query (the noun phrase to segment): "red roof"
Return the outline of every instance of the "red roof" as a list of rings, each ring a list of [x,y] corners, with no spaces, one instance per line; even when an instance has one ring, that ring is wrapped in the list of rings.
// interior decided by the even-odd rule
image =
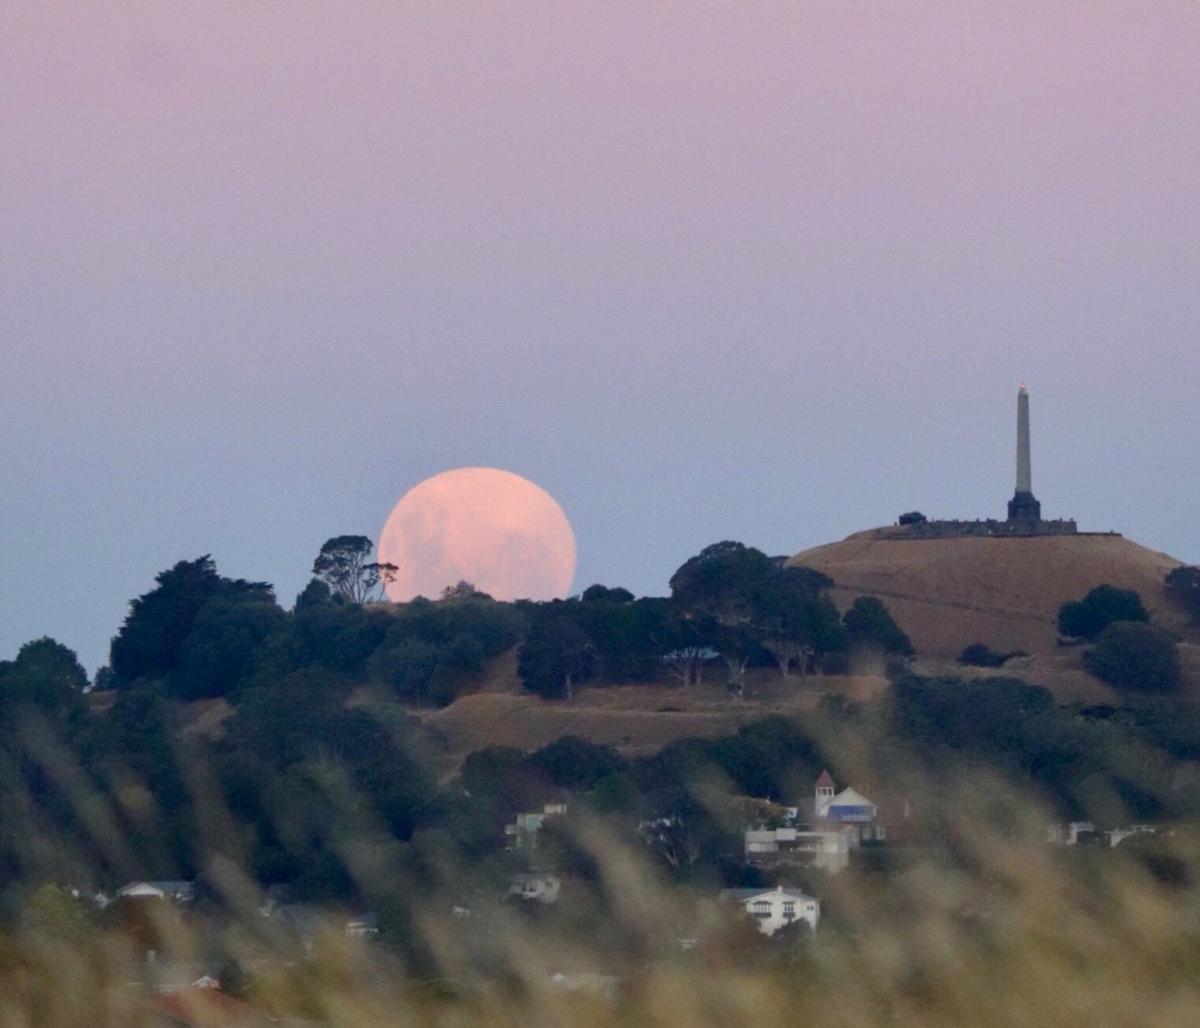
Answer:
[[[823,770],[816,782],[816,788],[834,788],[835,784],[833,779],[827,770]]]
[[[273,1019],[259,1010],[216,989],[208,988],[184,988],[155,996],[149,1003],[154,1011],[181,1025],[203,1027],[221,1025],[252,1026],[273,1024]]]

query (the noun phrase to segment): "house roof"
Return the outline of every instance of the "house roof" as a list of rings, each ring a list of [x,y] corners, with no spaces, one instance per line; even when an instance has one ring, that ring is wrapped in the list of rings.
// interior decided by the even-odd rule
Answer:
[[[816,782],[816,788],[835,788],[835,782],[826,768],[818,778]]]
[[[836,795],[829,804],[830,807],[837,806],[874,806],[875,804],[868,798],[853,788],[848,787]]]
[[[793,900],[816,901],[814,897],[797,888],[789,886],[777,886],[773,888],[738,888],[721,890],[720,898],[732,898],[744,903],[761,898],[776,898],[782,896]]]
[[[133,892],[151,890],[167,895],[179,895],[194,892],[194,883],[190,881],[178,880],[136,880],[128,883],[117,891],[118,896],[128,895]]]

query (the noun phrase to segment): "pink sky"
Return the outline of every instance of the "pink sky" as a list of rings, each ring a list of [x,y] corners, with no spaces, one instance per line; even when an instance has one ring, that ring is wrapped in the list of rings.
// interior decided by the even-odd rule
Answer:
[[[0,5],[0,459],[7,495],[0,512],[0,562],[11,585],[0,602],[0,659],[30,636],[55,633],[97,664],[126,606],[165,565],[212,551],[226,573],[274,580],[289,603],[325,537],[376,529],[398,493],[444,467],[506,466],[542,484],[563,503],[579,535],[579,587],[597,579],[653,593],[686,557],[722,537],[789,553],[918,508],[949,516],[1001,513],[1011,485],[1012,392],[1027,379],[1034,399],[1035,487],[1048,513],[1125,533],[1188,560],[1200,560],[1194,461],[1200,355],[1200,4],[1192,3],[400,3],[77,3],[16,0]]]

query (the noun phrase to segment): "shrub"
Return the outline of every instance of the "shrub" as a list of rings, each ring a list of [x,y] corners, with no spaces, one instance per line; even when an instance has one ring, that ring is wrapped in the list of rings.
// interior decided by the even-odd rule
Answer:
[[[574,790],[592,789],[600,780],[625,771],[625,762],[612,747],[593,743],[573,735],[565,735],[543,747],[530,756],[529,765],[541,772],[555,785]]]
[[[1134,591],[1119,589],[1105,583],[1090,591],[1084,599],[1063,604],[1059,611],[1058,622],[1059,631],[1066,636],[1078,638],[1095,639],[1109,625],[1115,622],[1148,622],[1149,617],[1138,594]]]
[[[1173,637],[1163,630],[1140,622],[1121,621],[1110,624],[1100,633],[1094,646],[1084,652],[1085,666],[1095,675],[1118,689],[1136,691],[1172,691],[1178,687],[1180,678],[1180,664],[1177,646]]]
[[[884,603],[876,597],[864,596],[856,599],[843,617],[843,623],[848,634],[851,648],[865,648],[911,656],[915,651],[909,638],[897,625]]]
[[[964,649],[958,659],[961,664],[978,667],[991,668],[1002,667],[1013,654],[1004,654],[993,651],[983,643],[973,643]]]

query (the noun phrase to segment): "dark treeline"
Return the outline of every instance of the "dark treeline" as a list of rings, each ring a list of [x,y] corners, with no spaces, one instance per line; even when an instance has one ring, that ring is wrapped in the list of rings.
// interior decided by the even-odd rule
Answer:
[[[444,705],[473,683],[489,660],[518,645],[520,678],[530,690],[546,698],[568,698],[579,683],[647,682],[674,677],[689,685],[701,679],[707,664],[721,659],[731,691],[741,693],[747,666],[775,663],[783,674],[845,670],[848,655],[860,650],[912,654],[912,646],[878,599],[860,598],[842,618],[825,592],[832,581],[812,569],[788,566],[738,542],[712,545],[680,567],[671,580],[671,596],[636,598],[628,590],[595,585],[566,601],[498,603],[464,582],[447,589],[441,598],[398,604],[376,602],[389,567],[365,561],[371,543],[363,537],[346,536],[328,541],[313,567],[317,574],[289,612],[280,607],[270,584],[222,578],[209,556],[179,563],[158,575],[154,589],[136,599],[112,644],[110,665],[97,675],[97,689],[151,688],[182,700],[240,696],[303,671],[336,676],[348,683],[383,685],[400,701]]]
[[[870,754],[869,775],[890,793],[922,793],[957,770],[987,770],[1064,817],[1089,815],[1098,823],[1195,816],[1200,810],[1181,770],[1200,757],[1200,719],[1190,701],[1146,692],[1121,707],[1063,708],[1043,689],[1012,679],[963,680],[922,678],[895,660],[887,699],[862,709],[831,693],[811,715],[752,722],[727,739],[678,741],[653,756],[633,760],[581,739],[566,737],[532,753],[494,747],[469,756],[459,775],[445,765],[437,738],[411,714],[411,707],[447,703],[478,680],[493,659],[517,647],[524,684],[544,696],[568,698],[578,683],[696,681],[707,663],[719,660],[735,693],[748,665],[773,663],[784,673],[835,668],[858,648],[908,655],[913,648],[878,601],[861,600],[840,617],[827,596],[829,580],[736,543],[718,543],[680,566],[666,598],[636,598],[624,589],[595,586],[568,601],[498,603],[462,582],[437,600],[372,604],[389,570],[365,559],[361,537],[342,537],[323,548],[316,577],[286,612],[269,584],[222,577],[209,557],[182,562],[158,575],[152,590],[134,600],[90,695],[86,675],[69,649],[51,640],[32,641],[0,666],[0,894],[9,902],[40,881],[108,888],[135,877],[214,879],[214,867],[239,867],[257,887],[280,886],[291,899],[371,904],[402,925],[403,890],[436,888],[455,858],[477,868],[511,869],[502,826],[515,813],[567,797],[574,815],[600,814],[669,875],[716,885],[754,877],[741,860],[738,796],[794,802],[826,766],[842,781],[863,773],[862,754]],[[587,879],[589,863],[562,832],[560,861]],[[408,869],[404,878],[363,874],[385,858]],[[210,705],[224,720],[204,728]]]

